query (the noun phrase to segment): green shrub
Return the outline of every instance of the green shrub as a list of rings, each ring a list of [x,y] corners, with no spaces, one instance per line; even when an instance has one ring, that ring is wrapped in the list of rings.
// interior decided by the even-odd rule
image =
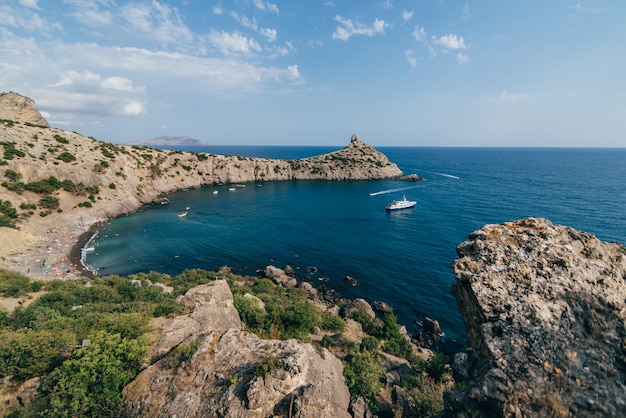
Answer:
[[[55,140],[60,143],[64,144],[68,144],[70,142],[67,139],[57,134],[55,134],[54,137]]]
[[[48,395],[49,403],[43,415],[66,416],[115,417],[122,415],[123,405],[122,390],[138,373],[147,352],[147,342],[144,338],[134,340],[124,339],[118,334],[111,334],[101,331],[92,336],[88,346],[75,351],[70,358],[57,367],[44,382],[42,388],[43,393]]]
[[[51,196],[44,196],[38,202],[41,207],[48,209],[55,209],[59,207],[59,199],[55,197]]]
[[[115,183],[111,182],[113,183],[110,183],[108,187],[111,189],[116,189],[116,187]]]
[[[0,378],[11,376],[14,381],[22,382],[30,378],[47,374],[63,361],[62,349],[76,345],[76,336],[68,330],[59,330],[53,331],[25,329],[17,331],[8,331],[0,332]]]
[[[15,143],[3,143],[4,147],[4,159],[8,160],[12,160],[15,156],[20,157],[24,157],[26,154],[22,151],[15,148]]]
[[[63,152],[57,156],[56,159],[60,160],[67,163],[68,162],[75,161],[76,159],[76,157],[72,154],[68,152]]]
[[[273,370],[282,367],[282,362],[278,357],[274,356],[268,356],[255,364],[254,369],[253,376],[258,377],[264,378]]]
[[[321,329],[333,332],[343,332],[345,329],[345,322],[342,318],[327,311],[323,311],[321,314],[321,322],[320,327]]]
[[[434,379],[438,384],[445,376],[449,376],[451,374],[451,370],[449,364],[448,358],[444,355],[440,353],[436,353],[424,364],[424,368],[428,375]]]
[[[19,297],[31,292],[39,290],[41,286],[38,282],[33,282],[27,277],[18,273],[7,270],[0,269],[0,295],[7,297]]]
[[[24,189],[30,191],[40,194],[49,194],[53,192],[62,186],[62,183],[57,180],[54,176],[51,176],[47,179],[45,179],[35,182],[28,183],[24,185]]]
[[[383,370],[377,357],[373,354],[367,351],[346,356],[344,360],[344,376],[346,384],[349,389],[352,400],[362,395],[369,406],[376,410],[376,397],[382,388],[382,380],[384,376]]]
[[[378,338],[371,336],[368,335],[363,338],[360,345],[360,350],[363,351],[375,352],[380,344],[380,340]]]
[[[21,178],[22,177],[21,174],[13,170],[9,169],[6,169],[4,173],[4,177],[8,178],[10,181],[15,182],[19,181]]]
[[[273,291],[275,287],[274,283],[270,280],[266,278],[263,278],[256,280],[252,287],[254,293],[267,293]]]
[[[281,310],[279,313],[280,322],[282,326],[282,338],[286,339],[291,338],[295,338],[301,341],[308,339],[308,336],[311,329],[315,324],[315,317],[317,313],[317,309],[312,304],[305,302],[297,302]]]
[[[0,200],[0,226],[15,228],[15,224],[14,219],[18,217],[17,211],[12,205],[11,201],[4,201]]]
[[[200,345],[200,340],[195,340],[190,343],[182,343],[175,348],[170,356],[165,363],[166,368],[174,368],[179,366],[183,363],[191,358],[196,352]]]
[[[258,306],[258,302],[251,298],[245,297],[241,294],[234,294],[233,297],[234,301],[234,305],[238,312],[242,321],[249,330],[253,332],[259,332],[262,328],[265,322],[266,316],[266,312]]]

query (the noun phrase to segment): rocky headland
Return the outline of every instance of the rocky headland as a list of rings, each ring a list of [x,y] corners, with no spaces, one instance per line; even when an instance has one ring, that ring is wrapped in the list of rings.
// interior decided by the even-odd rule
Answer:
[[[166,201],[166,194],[176,191],[220,184],[292,180],[363,180],[395,178],[402,174],[401,170],[384,155],[354,135],[346,147],[335,152],[298,160],[283,160],[174,151],[142,146],[126,146],[107,143],[76,133],[49,127],[31,99],[15,93],[0,94],[0,149],[3,153],[0,169],[4,186],[0,188],[0,201],[8,202],[16,209],[15,228],[2,228],[3,239],[0,245],[0,266],[21,272],[32,277],[48,277],[51,269],[42,270],[42,265],[54,266],[55,274],[67,275],[74,267],[69,259],[69,249],[78,244],[78,237],[94,225],[137,210],[144,205]],[[53,191],[44,193],[53,196],[42,204],[42,192],[36,188],[23,186],[43,181],[49,183],[51,178],[58,182]]]
[[[622,244],[601,242],[591,234],[556,225],[545,219],[529,218],[499,225],[488,225],[470,234],[468,239],[457,247],[458,258],[453,265],[456,281],[453,291],[465,321],[469,350],[457,357],[468,382],[465,390],[449,393],[446,399],[447,417],[614,417],[626,415],[626,250]]]

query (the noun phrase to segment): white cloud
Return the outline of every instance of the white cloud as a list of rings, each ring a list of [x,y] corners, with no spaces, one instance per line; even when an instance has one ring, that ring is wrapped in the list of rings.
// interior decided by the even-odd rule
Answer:
[[[26,7],[35,9],[39,9],[38,2],[38,0],[20,0],[19,3],[21,5]]]
[[[132,100],[123,106],[121,114],[124,116],[137,116],[146,113],[145,104],[136,100]]]
[[[352,35],[363,35],[371,37],[375,36],[375,35],[384,33],[384,29],[387,25],[384,20],[376,18],[370,28],[360,23],[353,23],[351,19],[346,19],[338,15],[334,19],[342,25],[337,27],[335,31],[332,35],[333,39],[337,39],[347,41]]]
[[[102,87],[108,89],[122,91],[131,92],[137,90],[142,90],[141,88],[137,89],[133,87],[132,80],[126,79],[128,78],[113,76],[115,77],[108,77],[102,81]]]
[[[462,20],[465,20],[463,21],[470,19],[472,16],[469,9],[469,4],[467,3],[465,3],[463,7],[462,16]]]
[[[511,93],[503,91],[497,96],[488,98],[490,102],[499,103],[516,103],[527,99],[529,95],[522,93]]]
[[[419,28],[421,27],[416,26],[413,31],[412,34],[415,40],[419,42],[425,41],[426,37],[426,33],[424,28]]]
[[[246,28],[251,29],[261,34],[270,42],[274,42],[277,37],[277,29],[264,28],[260,28],[255,17],[251,19],[245,16],[241,16],[236,12],[232,12],[231,16]]]
[[[289,65],[287,69],[287,73],[291,79],[296,79],[300,78],[301,74],[300,76],[299,70],[297,65]]]
[[[403,10],[402,13],[402,19],[404,23],[407,23],[413,16],[414,12],[412,11]]]
[[[104,77],[91,71],[84,70],[80,71],[67,71],[61,74],[57,82],[43,86],[37,87],[38,105],[46,109],[46,111],[56,123],[70,123],[88,117],[134,116],[146,113],[145,104],[141,99],[145,93],[145,87],[134,87],[132,81],[126,78],[117,76],[109,77]]]
[[[127,21],[130,25],[130,29],[143,35],[150,39],[165,43],[176,44],[190,42],[195,38],[190,30],[183,22],[179,15],[177,10],[153,0],[150,4],[145,4],[131,3],[122,7],[121,13],[121,17]]]
[[[232,32],[234,33],[212,31],[208,36],[208,39],[212,45],[219,49],[224,55],[229,55],[233,53],[239,53],[248,54],[254,51],[261,51],[261,46],[255,40],[244,35],[239,32]]]
[[[221,15],[225,12],[224,11],[220,6],[214,6],[213,9],[213,13],[217,15]]]
[[[383,3],[383,7],[385,10],[389,10],[393,9],[393,4],[392,0],[385,0]]]
[[[461,64],[467,64],[469,61],[469,57],[467,54],[459,52],[456,57],[458,62]]]
[[[277,15],[279,14],[279,10],[277,5],[269,2],[264,2],[260,0],[254,0],[254,4],[259,10],[263,10],[263,11],[267,10],[276,13]]]
[[[446,49],[450,49],[454,50],[461,49],[466,49],[465,43],[463,38],[453,34],[448,34],[450,35],[445,35],[439,38],[432,36],[432,41],[436,44]]]
[[[408,50],[406,51],[405,52],[405,56],[412,70],[416,68],[417,66],[417,61],[415,57],[413,56],[413,52],[412,50]]]
[[[54,31],[58,31],[62,30],[62,25],[57,22],[51,22],[28,9],[18,9],[2,5],[0,8],[0,26],[13,27],[19,28],[29,32],[42,33],[47,35]]]

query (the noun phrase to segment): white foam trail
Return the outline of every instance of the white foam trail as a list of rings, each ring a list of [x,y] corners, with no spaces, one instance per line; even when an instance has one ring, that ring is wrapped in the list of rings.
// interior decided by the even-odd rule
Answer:
[[[373,196],[383,194],[391,193],[393,192],[406,190],[413,189],[418,187],[420,186],[409,186],[411,187],[406,187],[391,189],[375,192],[369,193],[370,196]]]
[[[434,172],[433,174],[435,174],[446,177],[455,179],[459,179],[459,177],[454,175],[449,174],[441,173]]]

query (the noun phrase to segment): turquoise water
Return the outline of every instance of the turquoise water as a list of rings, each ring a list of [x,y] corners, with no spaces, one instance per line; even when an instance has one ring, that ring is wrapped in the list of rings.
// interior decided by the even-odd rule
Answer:
[[[86,260],[104,274],[127,274],[152,270],[173,274],[195,267],[212,270],[227,264],[239,273],[253,275],[269,264],[294,267],[297,277],[319,284],[322,277],[330,280],[324,283],[344,297],[362,297],[371,302],[382,300],[392,305],[400,321],[412,331],[416,321],[427,315],[439,320],[447,338],[463,342],[466,337],[462,319],[450,289],[454,281],[451,265],[456,256],[455,247],[473,231],[488,223],[499,223],[531,216],[542,217],[592,233],[602,240],[626,243],[626,149],[394,148],[379,148],[407,174],[416,173],[428,179],[417,183],[406,183],[388,180],[348,182],[304,181],[265,183],[260,187],[250,184],[230,192],[227,185],[171,194],[169,205],[159,205],[111,221],[94,240],[95,250]],[[290,159],[315,155],[335,149],[326,147],[211,147],[190,149],[221,154]],[[415,208],[389,213],[385,211],[385,204],[403,196],[419,202]],[[343,280],[347,274],[358,280],[358,286],[352,286]],[[185,218],[176,217],[187,206],[192,207]],[[317,267],[316,274],[310,273],[310,267]]]

